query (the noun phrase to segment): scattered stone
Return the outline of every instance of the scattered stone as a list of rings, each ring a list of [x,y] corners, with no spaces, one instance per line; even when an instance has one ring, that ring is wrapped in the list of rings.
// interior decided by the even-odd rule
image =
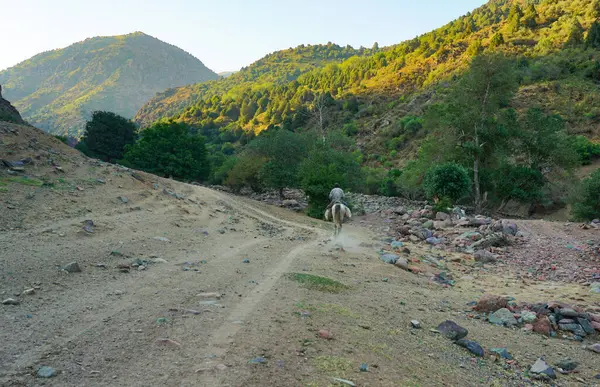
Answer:
[[[9,298],[2,301],[3,306],[4,305],[19,305],[20,303],[19,301],[12,298]]]
[[[593,325],[587,319],[579,317],[577,320],[579,324],[582,328],[586,334],[593,334],[595,333],[595,329]]]
[[[450,215],[444,212],[437,212],[436,215],[436,219],[444,221],[450,219]]]
[[[409,270],[408,263],[408,261],[404,258],[399,257],[394,264],[396,266],[404,270]]]
[[[242,263],[250,263],[249,259],[247,258],[243,260]]]
[[[198,297],[203,298],[214,298],[219,299],[221,298],[221,294],[220,293],[212,292],[204,292],[206,293],[201,293],[197,295]]]
[[[127,197],[123,196],[119,196],[118,198],[121,202],[126,204],[127,202],[128,204],[129,200]]]
[[[416,329],[420,329],[421,327],[421,323],[417,320],[411,320],[411,326]]]
[[[468,330],[462,327],[453,321],[447,320],[438,325],[437,330],[445,337],[452,340],[458,340],[462,339],[467,336]]]
[[[332,378],[335,382],[341,383],[349,386],[354,387],[356,386],[355,383],[349,380],[338,378],[334,378],[336,377]]]
[[[488,317],[488,321],[493,324],[502,325],[509,327],[517,325],[517,321],[513,314],[510,310],[506,308],[502,308],[493,313]]]
[[[504,359],[508,360],[512,360],[514,358],[513,357],[508,351],[506,348],[490,348],[490,352],[495,354],[501,358]]]
[[[152,258],[151,261],[153,263],[167,263],[169,262],[164,259],[160,258]]]
[[[178,347],[182,344],[174,340],[167,338],[159,338],[156,340],[157,344],[161,344],[164,345]]]
[[[319,330],[318,335],[319,333],[319,337],[329,340],[333,339],[333,335],[330,331],[323,329],[321,330]]]
[[[56,370],[51,367],[47,366],[41,366],[37,371],[37,376],[41,378],[50,378],[56,376]]]
[[[537,317],[536,313],[529,311],[522,311],[521,314],[521,320],[526,323],[531,323],[535,321]]]
[[[556,375],[552,367],[547,364],[543,359],[544,358],[539,358],[530,369],[530,373],[546,378],[556,379]]]
[[[166,242],[170,242],[170,239],[166,238],[167,237],[158,236],[156,237],[154,237],[154,239],[159,241]]]
[[[263,357],[259,357],[252,359],[248,361],[248,364],[263,364],[267,362],[267,360]]]
[[[469,350],[470,352],[479,357],[483,357],[485,356],[485,352],[481,345],[476,342],[471,340],[461,339],[455,342],[456,344]]]
[[[392,241],[391,244],[392,249],[398,249],[404,247],[404,243],[400,241]]]
[[[587,346],[587,349],[591,351],[596,353],[600,353],[600,343],[597,343],[589,346]]]
[[[395,264],[399,256],[395,254],[387,253],[389,254],[384,254],[380,255],[380,259],[386,263],[391,264]]]
[[[34,288],[30,288],[25,290],[22,292],[22,295],[31,295],[35,294],[35,290]]]
[[[77,273],[81,272],[81,270],[77,262],[72,262],[63,267],[63,270],[69,273]]]
[[[368,372],[368,364],[366,363],[362,363],[359,369],[361,373],[362,372]]]
[[[443,242],[442,238],[430,237],[426,239],[426,243],[433,245],[437,245]]]
[[[590,285],[590,292],[600,294],[600,282],[595,282]]]
[[[83,226],[82,228],[85,232],[90,233],[94,233],[94,228],[93,230],[94,224],[92,220],[86,220],[83,222]]]
[[[565,358],[567,359],[563,359],[554,365],[556,366],[556,367],[564,371],[570,372],[571,371],[575,370],[579,365],[579,363],[569,358]]]
[[[490,294],[484,294],[477,303],[473,309],[479,312],[486,313],[491,313],[503,308],[508,308],[508,301],[506,297],[498,296]]]
[[[487,250],[479,250],[475,251],[474,256],[476,262],[487,263],[493,263],[497,262],[497,258],[495,254],[492,253]]]
[[[549,336],[551,331],[551,326],[550,322],[547,317],[544,316],[533,323],[533,331],[537,333]]]

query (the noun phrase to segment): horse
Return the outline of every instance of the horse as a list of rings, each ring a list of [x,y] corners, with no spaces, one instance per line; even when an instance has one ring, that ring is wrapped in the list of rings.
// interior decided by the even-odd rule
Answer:
[[[334,231],[334,237],[339,235],[341,233],[342,225],[345,216],[346,217],[351,218],[352,216],[350,209],[342,203],[336,202],[331,208],[326,210],[325,214],[325,218],[328,222],[332,218],[334,222],[335,226]]]

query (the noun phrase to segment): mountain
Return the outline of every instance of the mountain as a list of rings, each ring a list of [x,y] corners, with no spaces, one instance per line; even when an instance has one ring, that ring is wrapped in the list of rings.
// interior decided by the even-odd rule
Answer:
[[[170,89],[158,94],[146,103],[137,113],[135,119],[141,126],[146,126],[159,119],[178,115],[187,108],[194,105],[197,101],[205,100],[214,96],[235,98],[244,90],[249,88],[260,89],[274,88],[280,85],[284,85],[297,79],[303,74],[330,63],[339,63],[351,57],[370,55],[374,50],[361,48],[357,50],[349,46],[343,47],[329,43],[325,45],[304,45],[275,52],[268,55],[235,73],[230,76],[215,81],[175,88]]]
[[[593,23],[600,15],[600,0],[534,0],[524,3],[519,0],[491,0],[486,4],[438,29],[393,46],[360,51],[355,50],[331,60],[326,49],[318,55],[303,47],[272,54],[226,79],[167,91],[158,95],[138,112],[136,119],[145,125],[159,118],[170,117],[193,124],[206,135],[228,128],[234,130],[259,131],[271,125],[284,125],[291,129],[316,125],[316,120],[307,111],[314,110],[316,97],[324,94],[332,99],[325,110],[327,114],[325,124],[333,128],[347,127],[349,132],[357,135],[364,152],[373,155],[369,159],[384,163],[401,164],[414,155],[420,140],[427,134],[415,124],[411,132],[404,132],[404,122],[420,116],[427,105],[439,99],[468,66],[471,58],[481,53],[504,52],[518,63],[520,90],[512,103],[516,109],[539,107],[547,112],[561,114],[571,133],[581,133],[593,139],[600,139],[600,64],[597,51],[583,42]],[[274,70],[286,66],[276,77],[260,72]],[[290,60],[290,56],[300,57],[301,61]]]
[[[225,72],[220,72],[216,74],[220,76],[221,77],[226,78],[236,73],[238,71],[223,71]]]
[[[0,82],[3,86],[6,98],[12,100],[25,119],[33,125],[55,134],[81,135],[86,120],[94,110],[107,110],[131,118],[144,103],[158,92],[167,88],[217,79],[217,75],[196,58],[183,50],[140,32],[136,32],[128,35],[90,38],[62,49],[41,53],[0,73]]]

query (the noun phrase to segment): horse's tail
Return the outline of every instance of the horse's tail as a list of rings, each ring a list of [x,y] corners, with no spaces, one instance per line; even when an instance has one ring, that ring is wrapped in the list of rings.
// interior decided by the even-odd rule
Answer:
[[[346,215],[349,219],[353,216],[352,215],[350,208],[349,208],[346,206],[345,211]]]
[[[340,204],[335,204],[332,209],[334,222],[338,223],[336,224],[341,224],[343,219],[342,209]]]

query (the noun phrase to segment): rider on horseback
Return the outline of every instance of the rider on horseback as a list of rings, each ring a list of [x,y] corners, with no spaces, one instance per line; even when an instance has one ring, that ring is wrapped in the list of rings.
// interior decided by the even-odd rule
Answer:
[[[333,205],[337,202],[344,203],[342,204],[347,205],[343,200],[345,196],[343,191],[340,187],[339,184],[336,183],[331,191],[329,195],[330,202],[328,206],[327,205],[327,209],[331,209]]]

